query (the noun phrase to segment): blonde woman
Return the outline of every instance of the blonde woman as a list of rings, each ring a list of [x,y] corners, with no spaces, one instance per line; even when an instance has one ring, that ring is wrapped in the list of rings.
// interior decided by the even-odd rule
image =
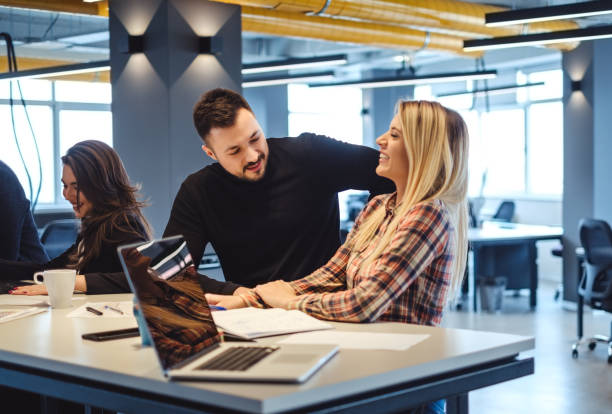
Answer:
[[[398,189],[395,193],[374,197],[362,211],[346,241],[327,264],[304,278],[291,282],[277,281],[258,286],[248,293],[235,296],[206,295],[211,303],[231,308],[246,306],[267,306],[301,310],[318,318],[338,321],[357,322],[390,321],[434,325],[440,324],[445,305],[461,284],[467,253],[467,187],[468,135],[466,125],[459,114],[435,102],[419,101],[403,101],[398,104],[398,109],[388,131],[375,140],[380,147],[380,158],[376,173],[393,181]]]

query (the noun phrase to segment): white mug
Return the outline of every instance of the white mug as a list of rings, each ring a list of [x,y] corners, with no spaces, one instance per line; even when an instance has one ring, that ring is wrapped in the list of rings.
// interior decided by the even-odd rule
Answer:
[[[34,282],[38,284],[44,283],[47,289],[49,298],[50,305],[54,308],[66,308],[71,306],[71,300],[75,284],[76,273],[76,269],[52,269],[34,273],[33,278]],[[42,276],[42,280],[38,279]]]

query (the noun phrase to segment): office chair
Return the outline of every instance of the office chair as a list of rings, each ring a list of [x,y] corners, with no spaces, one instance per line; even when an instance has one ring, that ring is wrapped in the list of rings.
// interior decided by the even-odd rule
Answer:
[[[612,313],[612,230],[606,221],[593,219],[582,219],[579,224],[579,232],[581,243],[584,249],[584,256],[583,273],[578,288],[577,331],[578,341],[572,345],[572,354],[573,358],[578,358],[578,346],[582,343],[583,327],[583,308],[584,302],[593,308]],[[608,343],[608,363],[612,365],[612,322],[609,336],[597,335],[586,340],[589,349],[593,350],[598,342]]]
[[[66,250],[75,242],[79,229],[79,225],[80,221],[76,219],[63,219],[49,222],[43,229],[40,240],[50,259],[52,259],[58,256]]]
[[[498,208],[496,212],[492,218],[492,220],[506,222],[511,222],[514,216],[515,208],[515,202],[506,200],[501,203]]]

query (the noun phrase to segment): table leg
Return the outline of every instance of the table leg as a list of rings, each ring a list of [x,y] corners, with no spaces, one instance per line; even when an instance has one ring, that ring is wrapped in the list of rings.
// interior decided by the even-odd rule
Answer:
[[[58,414],[59,412],[59,400],[55,398],[47,396],[41,395],[41,413],[46,414]]]
[[[535,309],[537,302],[537,293],[538,277],[537,254],[537,249],[535,241],[531,241],[528,246],[529,252],[530,280],[530,307],[532,310]]]
[[[468,414],[469,411],[468,396],[467,392],[462,394],[459,394],[452,397],[446,398],[446,414]]]

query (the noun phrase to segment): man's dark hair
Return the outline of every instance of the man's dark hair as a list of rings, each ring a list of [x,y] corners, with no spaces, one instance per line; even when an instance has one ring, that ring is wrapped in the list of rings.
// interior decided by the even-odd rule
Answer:
[[[193,117],[195,127],[200,137],[205,141],[211,129],[216,127],[225,128],[233,126],[235,122],[237,112],[241,107],[251,112],[253,112],[246,100],[239,94],[231,90],[220,88],[216,88],[205,93],[194,106]]]

